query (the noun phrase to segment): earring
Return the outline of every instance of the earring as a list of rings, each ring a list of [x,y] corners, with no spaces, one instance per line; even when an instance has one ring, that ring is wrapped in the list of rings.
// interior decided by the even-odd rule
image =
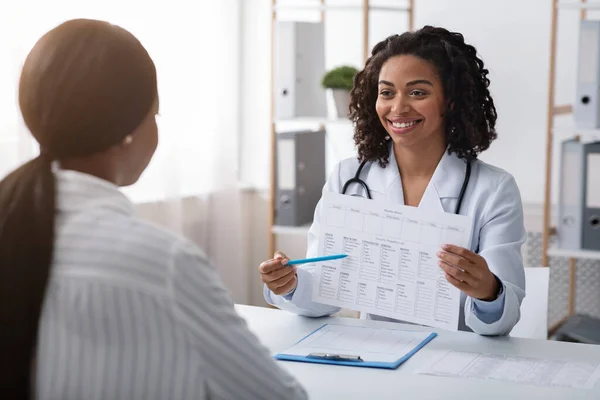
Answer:
[[[127,135],[124,139],[123,141],[124,145],[129,145],[133,142],[133,138],[132,135]]]

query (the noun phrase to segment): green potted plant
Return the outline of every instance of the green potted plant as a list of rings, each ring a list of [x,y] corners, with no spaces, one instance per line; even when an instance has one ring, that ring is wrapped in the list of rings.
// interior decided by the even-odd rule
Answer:
[[[344,65],[335,68],[329,71],[323,76],[321,84],[326,89],[330,89],[332,92],[338,118],[347,117],[349,113],[350,91],[353,86],[353,80],[358,71],[357,69],[351,66]]]

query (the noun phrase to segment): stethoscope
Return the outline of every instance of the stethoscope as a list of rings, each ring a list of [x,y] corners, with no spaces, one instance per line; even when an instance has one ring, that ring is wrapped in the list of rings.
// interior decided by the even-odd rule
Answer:
[[[364,189],[367,195],[367,199],[372,199],[368,185],[359,177],[361,173],[368,160],[364,160],[360,165],[356,172],[354,177],[346,181],[344,185],[342,190],[342,194],[346,194],[348,186],[354,183],[361,185]],[[470,161],[467,161],[465,175],[454,214],[459,214],[464,196],[467,187],[469,182],[471,171],[471,165]]]

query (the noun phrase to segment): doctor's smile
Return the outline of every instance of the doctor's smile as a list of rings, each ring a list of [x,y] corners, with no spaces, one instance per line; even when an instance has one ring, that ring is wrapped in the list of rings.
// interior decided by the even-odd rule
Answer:
[[[404,134],[412,131],[417,128],[417,125],[423,121],[423,119],[395,118],[386,119],[389,125],[389,129],[394,133],[399,134]]]

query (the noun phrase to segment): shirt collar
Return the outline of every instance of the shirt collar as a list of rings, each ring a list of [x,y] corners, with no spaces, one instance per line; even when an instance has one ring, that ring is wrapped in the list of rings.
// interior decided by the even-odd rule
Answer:
[[[57,210],[64,212],[73,212],[96,208],[107,209],[120,214],[127,215],[132,215],[135,210],[133,203],[120,191],[118,187],[112,183],[97,177],[87,174],[70,170],[64,170],[55,168],[54,171],[57,187]]]

